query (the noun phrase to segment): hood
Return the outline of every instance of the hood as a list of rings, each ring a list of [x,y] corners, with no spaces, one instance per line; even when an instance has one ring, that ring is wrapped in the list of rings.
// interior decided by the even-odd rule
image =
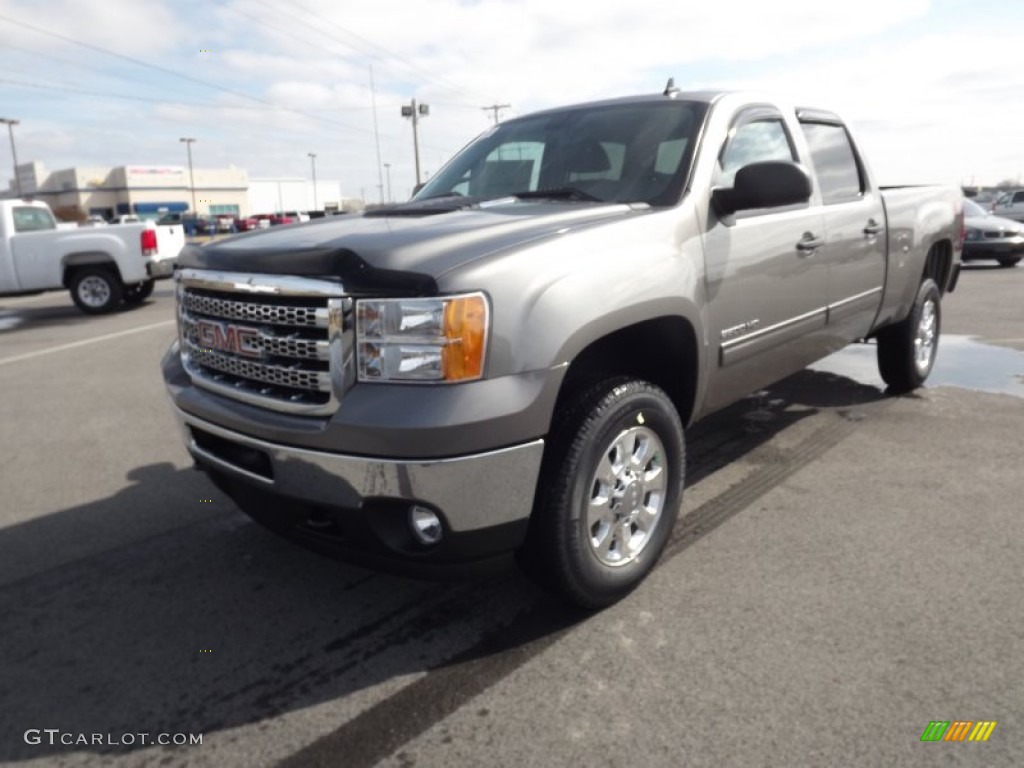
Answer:
[[[965,217],[964,222],[965,226],[971,228],[986,231],[999,231],[1015,233],[1024,230],[1024,223],[1010,219],[993,215],[983,216],[973,216]]]
[[[180,266],[226,271],[340,278],[348,292],[414,292],[428,295],[436,289],[436,278],[446,272],[497,251],[511,249],[577,229],[645,212],[649,206],[541,201],[505,200],[413,216],[398,209],[377,213],[337,216],[240,235],[207,245],[186,247],[178,258]]]

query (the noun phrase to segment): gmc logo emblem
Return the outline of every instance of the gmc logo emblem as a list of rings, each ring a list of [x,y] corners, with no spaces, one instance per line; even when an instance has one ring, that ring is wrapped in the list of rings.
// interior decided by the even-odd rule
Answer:
[[[259,340],[259,329],[224,323],[204,319],[196,321],[196,341],[200,347],[227,352],[250,357],[261,357],[262,349]]]

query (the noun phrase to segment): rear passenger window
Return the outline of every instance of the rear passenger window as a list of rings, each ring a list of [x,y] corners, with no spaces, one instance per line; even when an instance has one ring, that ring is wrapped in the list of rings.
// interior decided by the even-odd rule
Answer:
[[[846,129],[841,125],[829,123],[801,122],[802,127],[807,140],[825,205],[858,199],[863,193],[864,187],[859,165]]]
[[[720,169],[715,184],[725,187],[733,186],[735,174],[741,168],[751,163],[771,161],[795,161],[795,156],[788,135],[781,119],[772,118],[756,120],[739,125],[719,158]]]
[[[15,232],[26,232],[56,229],[55,221],[49,211],[38,207],[14,207],[12,213],[14,228]]]

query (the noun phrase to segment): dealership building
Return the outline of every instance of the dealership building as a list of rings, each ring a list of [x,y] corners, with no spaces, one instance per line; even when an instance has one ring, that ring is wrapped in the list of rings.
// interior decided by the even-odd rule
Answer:
[[[299,178],[249,179],[246,171],[232,167],[224,169],[194,168],[190,184],[189,168],[182,166],[156,166],[77,167],[49,172],[40,161],[18,165],[17,175],[22,197],[43,200],[62,218],[74,218],[95,213],[108,219],[121,214],[134,214],[153,219],[164,213],[194,210],[200,214],[246,215],[292,210],[351,210],[360,208],[358,201],[344,200],[339,181],[319,180],[314,191],[312,182]],[[5,196],[14,197],[18,192],[13,179]]]

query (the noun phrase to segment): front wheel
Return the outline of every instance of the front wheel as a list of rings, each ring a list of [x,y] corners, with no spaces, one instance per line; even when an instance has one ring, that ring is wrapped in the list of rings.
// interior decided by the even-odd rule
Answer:
[[[683,490],[685,453],[683,426],[671,401],[662,390],[646,382],[622,377],[607,380],[578,394],[551,433],[527,543],[518,557],[525,570],[572,603],[590,610],[610,605],[633,590],[653,568],[666,544],[678,513]]]
[[[941,295],[937,285],[931,278],[926,278],[922,282],[909,315],[903,321],[879,331],[877,338],[877,357],[880,375],[892,392],[897,394],[908,392],[921,386],[927,378],[933,368],[937,353],[941,326]]]
[[[109,268],[101,266],[79,268],[70,281],[70,290],[73,301],[79,309],[88,314],[99,314],[113,311],[121,304],[124,288],[116,272]]]

